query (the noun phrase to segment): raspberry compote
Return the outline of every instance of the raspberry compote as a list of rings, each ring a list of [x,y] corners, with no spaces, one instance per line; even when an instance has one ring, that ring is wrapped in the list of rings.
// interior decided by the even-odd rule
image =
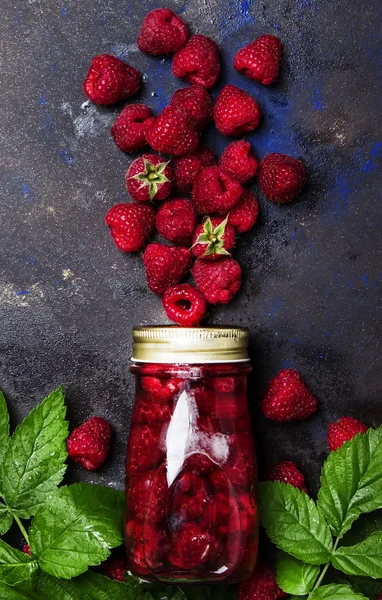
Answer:
[[[149,581],[178,582],[237,582],[250,576],[255,566],[258,541],[258,511],[256,495],[257,476],[254,445],[246,394],[246,378],[251,369],[246,359],[209,363],[207,352],[205,364],[134,362],[131,369],[136,375],[136,396],[126,460],[126,508],[125,537],[130,569],[134,574]],[[208,328],[199,328],[201,332],[209,332]],[[174,332],[175,328],[160,328]],[[199,350],[194,357],[200,356]]]

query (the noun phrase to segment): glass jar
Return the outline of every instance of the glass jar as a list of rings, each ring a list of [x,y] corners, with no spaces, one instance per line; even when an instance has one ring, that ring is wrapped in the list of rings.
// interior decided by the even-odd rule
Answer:
[[[136,397],[126,457],[126,508],[125,537],[130,571],[147,581],[205,583],[240,581],[250,576],[256,564],[258,541],[258,510],[256,494],[257,475],[254,445],[246,394],[246,378],[251,369],[247,356],[248,334],[247,329],[218,327],[210,328],[149,327],[134,329],[134,348],[131,371],[136,375]]]

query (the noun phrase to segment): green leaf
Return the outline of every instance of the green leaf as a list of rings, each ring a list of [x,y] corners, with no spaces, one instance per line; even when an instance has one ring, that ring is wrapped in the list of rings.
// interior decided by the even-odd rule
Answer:
[[[1,600],[48,600],[45,598],[38,596],[31,579],[30,581],[19,584],[13,587],[5,584],[0,581],[0,596]],[[53,600],[67,600],[66,598],[64,599],[56,598]]]
[[[330,531],[325,521],[318,511],[314,502],[307,495],[293,486],[278,482],[263,482],[259,484],[260,494],[260,509],[261,521],[273,543],[280,549],[305,562],[318,565],[329,562],[333,546]]]
[[[120,545],[123,540],[123,515],[124,493],[112,489],[84,483],[61,488],[53,499],[39,510],[32,523],[29,536],[32,555],[37,557],[40,567],[46,572],[56,577],[61,577],[67,579],[77,576],[86,571],[89,565],[97,565],[108,557],[110,549]]]
[[[221,239],[225,232],[226,226],[228,222],[228,216],[229,218],[228,214],[225,219],[214,229],[214,235],[219,239]]]
[[[90,572],[69,581],[55,578],[40,572],[36,580],[36,589],[40,594],[40,599],[59,600],[145,600],[143,592],[136,592],[126,584],[113,580],[96,573]]]
[[[311,594],[309,600],[369,600],[361,594],[354,592],[350,586],[344,585],[339,585],[331,584],[324,586],[320,587]]]
[[[366,576],[374,578],[382,578],[382,532],[376,532],[361,542],[353,546],[343,546],[337,549],[332,559],[332,563],[335,568],[341,570],[346,574],[353,575]]]
[[[23,581],[30,579],[33,573],[37,570],[38,566],[37,562],[26,554],[8,545],[2,540],[0,540],[0,580],[4,583],[13,586]]]
[[[11,526],[13,522],[13,518],[12,514],[8,511],[8,507],[0,501],[0,535],[4,535],[9,529]]]
[[[341,546],[349,546],[357,544],[374,533],[382,531],[382,511],[376,511],[374,512],[360,515],[357,521],[355,521],[351,528],[344,536],[341,541]]]
[[[278,585],[287,593],[299,596],[308,594],[313,588],[316,580],[320,572],[320,567],[316,565],[311,565],[304,563],[285,553],[280,553],[276,564],[277,578]]]
[[[212,222],[210,217],[207,217],[204,222],[203,225],[203,230],[205,235],[209,237],[213,234],[213,227]]]
[[[365,434],[359,434],[336,451],[331,453],[324,465],[321,477],[321,487],[318,497],[318,509],[328,523],[334,535],[341,538],[350,528],[353,522],[363,513],[371,512],[382,507],[382,426],[375,430],[370,428]]]
[[[28,518],[35,514],[39,507],[43,505],[56,489],[57,485],[62,481],[66,468],[64,464],[67,456],[65,440],[68,434],[68,425],[65,419],[66,409],[64,405],[64,397],[62,388],[58,388],[30,413],[16,429],[12,437],[2,465],[2,495],[8,507],[16,514],[22,518]]]
[[[0,463],[2,463],[5,454],[9,445],[10,440],[10,436],[9,415],[6,401],[2,391],[0,389]]]

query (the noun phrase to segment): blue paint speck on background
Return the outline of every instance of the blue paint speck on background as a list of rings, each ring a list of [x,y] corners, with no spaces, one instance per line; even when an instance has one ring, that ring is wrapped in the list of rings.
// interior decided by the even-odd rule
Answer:
[[[40,105],[43,124],[40,128],[40,130],[44,135],[48,137],[52,137],[56,127],[56,122],[53,118],[48,108],[48,102],[44,92],[40,92],[38,100],[38,104]]]
[[[324,110],[324,107],[322,95],[321,91],[317,88],[312,94],[312,98],[314,106],[313,110],[315,111],[319,111]]]
[[[68,166],[73,166],[73,158],[71,154],[68,149],[65,148],[60,151],[60,159],[62,163]]]

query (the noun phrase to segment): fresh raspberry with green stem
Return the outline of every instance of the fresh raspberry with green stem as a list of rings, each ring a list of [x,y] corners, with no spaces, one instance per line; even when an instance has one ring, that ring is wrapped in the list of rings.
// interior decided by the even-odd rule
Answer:
[[[155,154],[145,154],[132,162],[126,174],[126,188],[131,197],[137,202],[147,202],[157,200],[163,200],[169,196],[172,188],[173,174],[173,170],[170,165],[170,161],[166,161],[163,157]]]
[[[189,327],[196,325],[206,316],[207,306],[205,298],[196,288],[189,284],[179,284],[166,290],[162,298],[162,304],[168,318],[172,321],[179,325]]]
[[[216,260],[224,256],[228,256],[235,243],[235,231],[233,227],[228,224],[228,214],[225,219],[217,217],[207,217],[203,223],[197,227],[194,234],[192,251],[195,256],[206,260]]]

